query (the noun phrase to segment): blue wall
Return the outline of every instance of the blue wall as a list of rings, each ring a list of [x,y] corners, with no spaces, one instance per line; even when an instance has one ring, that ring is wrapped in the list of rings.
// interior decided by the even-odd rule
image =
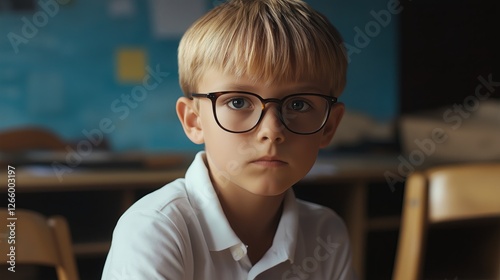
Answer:
[[[399,16],[404,10],[397,0],[359,0],[355,1],[341,0],[316,0],[309,3],[320,12],[324,13],[339,30],[343,37],[349,52],[350,63],[348,70],[347,86],[341,98],[349,110],[364,113],[382,122],[390,121],[397,117],[399,100],[399,84],[398,67],[399,49],[398,36]]]
[[[185,136],[177,119],[174,108],[175,101],[182,93],[178,85],[176,53],[179,38],[157,40],[152,36],[149,17],[149,1],[131,0],[137,9],[133,17],[111,18],[108,12],[109,1],[93,0],[73,0],[70,4],[59,6],[59,11],[45,20],[39,17],[40,27],[21,43],[14,48],[11,42],[13,33],[21,36],[27,21],[33,22],[33,13],[0,13],[0,129],[26,125],[37,125],[51,129],[67,140],[77,140],[85,137],[84,131],[99,129],[100,122],[105,118],[113,129],[104,133],[115,151],[142,150],[150,151],[197,150],[202,148],[191,143]],[[309,0],[311,5],[329,17],[339,29],[351,49],[347,88],[341,98],[349,110],[362,112],[380,121],[390,121],[396,117],[398,88],[397,61],[397,15],[392,14],[390,22],[384,27],[368,29],[368,41],[363,41],[356,30],[363,30],[376,22],[371,12],[387,9],[388,1]],[[148,91],[143,101],[131,107],[120,100],[122,95],[130,95],[137,84],[121,84],[116,77],[116,50],[121,47],[143,47],[147,53],[147,65],[152,68],[158,68],[168,76],[160,81],[155,89]],[[207,10],[219,1],[207,1]],[[56,0],[40,0],[45,3]],[[57,0],[62,3],[68,0]]]

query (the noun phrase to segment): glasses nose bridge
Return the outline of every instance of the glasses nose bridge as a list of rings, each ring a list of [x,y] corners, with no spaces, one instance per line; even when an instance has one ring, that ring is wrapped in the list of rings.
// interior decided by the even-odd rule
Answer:
[[[282,108],[283,100],[276,98],[270,98],[266,99],[260,98],[261,103],[262,105],[262,109],[259,120],[257,124],[261,123],[261,122],[268,110],[267,109],[267,104],[270,103],[276,103],[276,107],[273,113],[279,122],[284,123],[282,116],[281,110]]]
[[[270,98],[266,99],[261,99],[262,106],[262,110],[263,112],[266,108],[268,103],[276,103],[278,111],[281,111],[281,107],[283,103],[283,100],[275,98]]]

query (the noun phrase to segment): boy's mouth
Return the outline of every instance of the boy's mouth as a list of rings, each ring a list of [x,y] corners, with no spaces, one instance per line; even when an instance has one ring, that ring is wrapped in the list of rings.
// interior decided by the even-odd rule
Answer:
[[[274,156],[265,156],[251,161],[251,163],[261,165],[267,167],[278,167],[283,166],[288,164],[288,163],[279,159],[278,157]]]

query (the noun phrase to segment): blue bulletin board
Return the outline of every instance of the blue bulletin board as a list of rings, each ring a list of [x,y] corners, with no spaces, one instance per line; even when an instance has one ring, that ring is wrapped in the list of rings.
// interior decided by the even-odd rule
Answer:
[[[105,0],[36,0],[35,11],[10,11],[0,7],[0,130],[25,125],[35,125],[48,128],[67,140],[74,141],[100,129],[115,151],[145,150],[150,151],[190,151],[203,149],[187,140],[175,114],[175,102],[182,93],[178,85],[177,64],[177,47],[182,33],[191,22],[219,2],[203,0]],[[370,43],[352,55],[349,72],[349,82],[342,99],[349,109],[358,110],[382,121],[389,121],[396,116],[397,74],[396,22],[395,21],[370,38]],[[374,20],[371,12],[386,9],[387,1],[374,1],[362,0],[363,4],[346,1],[309,0],[310,4],[327,15],[343,34],[345,40],[356,47],[357,28],[363,30],[369,22]],[[107,131],[101,130],[104,121]]]

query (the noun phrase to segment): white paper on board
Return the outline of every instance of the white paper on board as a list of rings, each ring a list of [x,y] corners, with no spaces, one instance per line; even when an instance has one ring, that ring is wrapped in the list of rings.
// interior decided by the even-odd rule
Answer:
[[[153,36],[158,39],[171,38],[177,38],[181,36],[191,24],[204,14],[206,10],[205,7],[206,1],[202,0],[150,0],[150,16],[152,32]]]
[[[110,16],[114,18],[126,18],[135,16],[136,12],[136,10],[135,3],[131,0],[109,0],[108,7]]]

